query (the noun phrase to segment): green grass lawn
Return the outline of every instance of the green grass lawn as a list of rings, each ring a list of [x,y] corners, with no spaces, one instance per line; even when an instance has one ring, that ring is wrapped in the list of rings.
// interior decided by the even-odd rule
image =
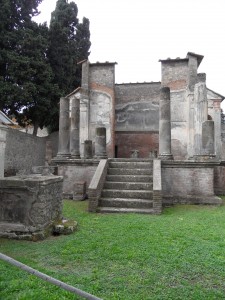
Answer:
[[[180,206],[164,209],[162,216],[131,214],[91,214],[87,212],[87,202],[79,202],[65,201],[64,208],[64,217],[76,220],[78,224],[78,229],[74,234],[66,236],[52,237],[40,242],[31,242],[0,239],[0,252],[12,257],[29,266],[103,299],[130,299],[134,300],[191,299],[225,299],[225,206],[218,207],[202,206]],[[76,296],[4,262],[0,261],[0,300],[17,299],[47,300],[58,299],[81,299]]]

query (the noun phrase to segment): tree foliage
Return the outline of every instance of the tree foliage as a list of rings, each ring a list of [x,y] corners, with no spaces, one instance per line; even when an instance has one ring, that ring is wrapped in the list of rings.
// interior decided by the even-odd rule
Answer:
[[[78,10],[74,2],[68,4],[66,0],[57,0],[56,10],[52,14],[50,29],[48,28],[46,23],[42,24],[38,24],[32,21],[32,17],[38,14],[38,6],[43,0],[0,0],[1,7],[0,16],[0,109],[9,114],[15,115],[20,125],[25,125],[32,123],[36,129],[38,127],[48,126],[53,130],[58,129],[58,104],[60,96],[70,92],[78,85],[80,79],[75,78],[75,76],[80,76],[77,65],[77,61],[81,58],[87,58],[89,54],[90,43],[88,40],[90,36],[89,29],[89,23],[88,18],[80,24],[77,16]]]
[[[77,17],[78,11],[77,5],[73,2],[69,3],[65,0],[58,0],[56,4],[56,8],[52,15],[50,24],[49,45],[49,58],[55,77],[55,81],[59,86],[62,94],[65,95],[69,93],[80,85],[80,79],[81,75],[80,70],[81,66],[76,64],[82,60],[87,59],[90,53],[89,50],[91,45],[90,41],[89,20],[84,18],[82,23],[80,23]]]

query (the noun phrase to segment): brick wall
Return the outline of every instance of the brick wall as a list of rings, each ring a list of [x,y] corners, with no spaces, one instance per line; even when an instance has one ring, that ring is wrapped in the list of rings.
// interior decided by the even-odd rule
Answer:
[[[142,158],[148,158],[149,156],[149,152],[155,149],[158,153],[158,145],[159,143],[158,132],[116,132],[116,139],[117,157],[122,158],[129,158],[131,155],[132,150],[138,150],[139,152],[139,157]]]
[[[225,162],[221,162],[221,165],[214,168],[214,186],[215,194],[220,195],[225,195]]]
[[[162,67],[161,65],[162,75],[162,86],[165,86],[170,87],[171,90],[177,90],[186,88],[186,87],[188,83],[188,76],[189,72],[188,67],[188,60],[186,59],[182,59],[180,60],[170,60],[162,61]]]
[[[159,82],[152,82],[148,83],[136,83],[116,84],[115,87],[116,101],[116,105],[121,104],[123,104],[131,102],[138,102],[142,101],[155,102],[155,104],[159,104],[160,95],[160,91],[161,83]]]
[[[90,64],[90,78],[89,76],[90,83],[94,83],[105,86],[109,88],[114,89],[115,75],[115,64],[113,63],[98,63],[94,64]]]
[[[159,111],[160,89],[161,85],[160,82],[152,82],[150,83],[140,83],[118,84],[115,85],[116,108],[115,122],[116,132],[116,145],[117,157],[122,157],[127,158],[131,156],[132,150],[139,150],[139,157],[148,159],[150,150],[158,150]]]
[[[197,204],[218,204],[222,201],[214,195],[214,166],[206,163],[194,163],[186,161],[187,162],[167,162],[163,161],[162,164],[162,180],[163,202],[164,205],[170,204],[169,205],[178,203]]]

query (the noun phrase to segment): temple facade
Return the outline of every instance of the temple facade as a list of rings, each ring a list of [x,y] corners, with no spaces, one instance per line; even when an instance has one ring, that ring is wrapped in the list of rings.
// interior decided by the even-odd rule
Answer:
[[[161,131],[161,145],[166,139],[171,139],[171,154],[175,160],[197,159],[201,156],[208,155],[215,156],[218,160],[223,158],[221,135],[221,110],[220,105],[225,97],[209,89],[206,85],[206,74],[198,73],[198,68],[204,56],[189,52],[185,58],[181,58],[160,60],[162,73],[161,82],[130,83],[120,84],[115,84],[115,63],[106,62],[92,64],[85,60],[82,65],[82,86],[63,99],[67,115],[64,119],[61,112],[61,131],[64,127],[63,138],[59,144],[59,154],[70,154],[75,157],[84,157],[84,144],[86,140],[92,141],[93,157],[95,153],[95,146],[96,128],[104,127],[106,131],[107,157],[130,158],[134,152],[141,158],[148,158],[153,152],[161,155],[159,139]],[[169,88],[168,97],[168,109],[164,108],[164,112],[169,109],[168,122],[160,120],[160,94],[163,87]],[[69,124],[64,125],[63,120]],[[79,147],[74,151],[73,147]],[[61,151],[61,147],[66,148]]]
[[[97,211],[99,206],[134,205],[142,205],[146,198],[153,197],[153,207],[160,207],[176,203],[215,204],[222,203],[216,195],[225,193],[224,181],[225,175],[225,156],[223,136],[221,132],[221,103],[224,97],[208,88],[206,84],[206,73],[198,73],[198,68],[204,56],[188,51],[186,58],[164,59],[160,60],[161,66],[161,82],[127,83],[115,84],[115,62],[96,63],[92,64],[88,60],[82,61],[82,86],[60,100],[59,148],[57,156],[52,162],[58,166],[58,174],[64,176],[64,195],[70,197],[75,192],[74,187],[81,183],[89,188],[87,194],[90,199],[90,211]],[[132,181],[144,179],[147,173],[149,177],[144,185],[135,186]],[[147,185],[146,194],[140,191]],[[153,177],[153,185],[148,183]],[[114,184],[108,180],[119,181]],[[120,192],[123,185],[127,188]],[[161,210],[155,209],[156,214]],[[117,184],[122,181],[122,186]]]

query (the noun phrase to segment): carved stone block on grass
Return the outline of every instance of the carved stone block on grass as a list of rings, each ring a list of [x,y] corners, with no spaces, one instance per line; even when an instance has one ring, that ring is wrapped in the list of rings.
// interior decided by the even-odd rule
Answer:
[[[23,176],[17,176],[4,178],[0,179],[0,236],[4,237],[20,239],[32,240],[36,241],[44,238],[52,233],[53,224],[57,221],[61,220],[62,216],[62,191],[63,177],[59,176],[45,176],[25,175]]]
[[[81,200],[85,200],[86,198],[86,182],[84,181],[78,181],[74,183],[73,200],[77,201]]]

